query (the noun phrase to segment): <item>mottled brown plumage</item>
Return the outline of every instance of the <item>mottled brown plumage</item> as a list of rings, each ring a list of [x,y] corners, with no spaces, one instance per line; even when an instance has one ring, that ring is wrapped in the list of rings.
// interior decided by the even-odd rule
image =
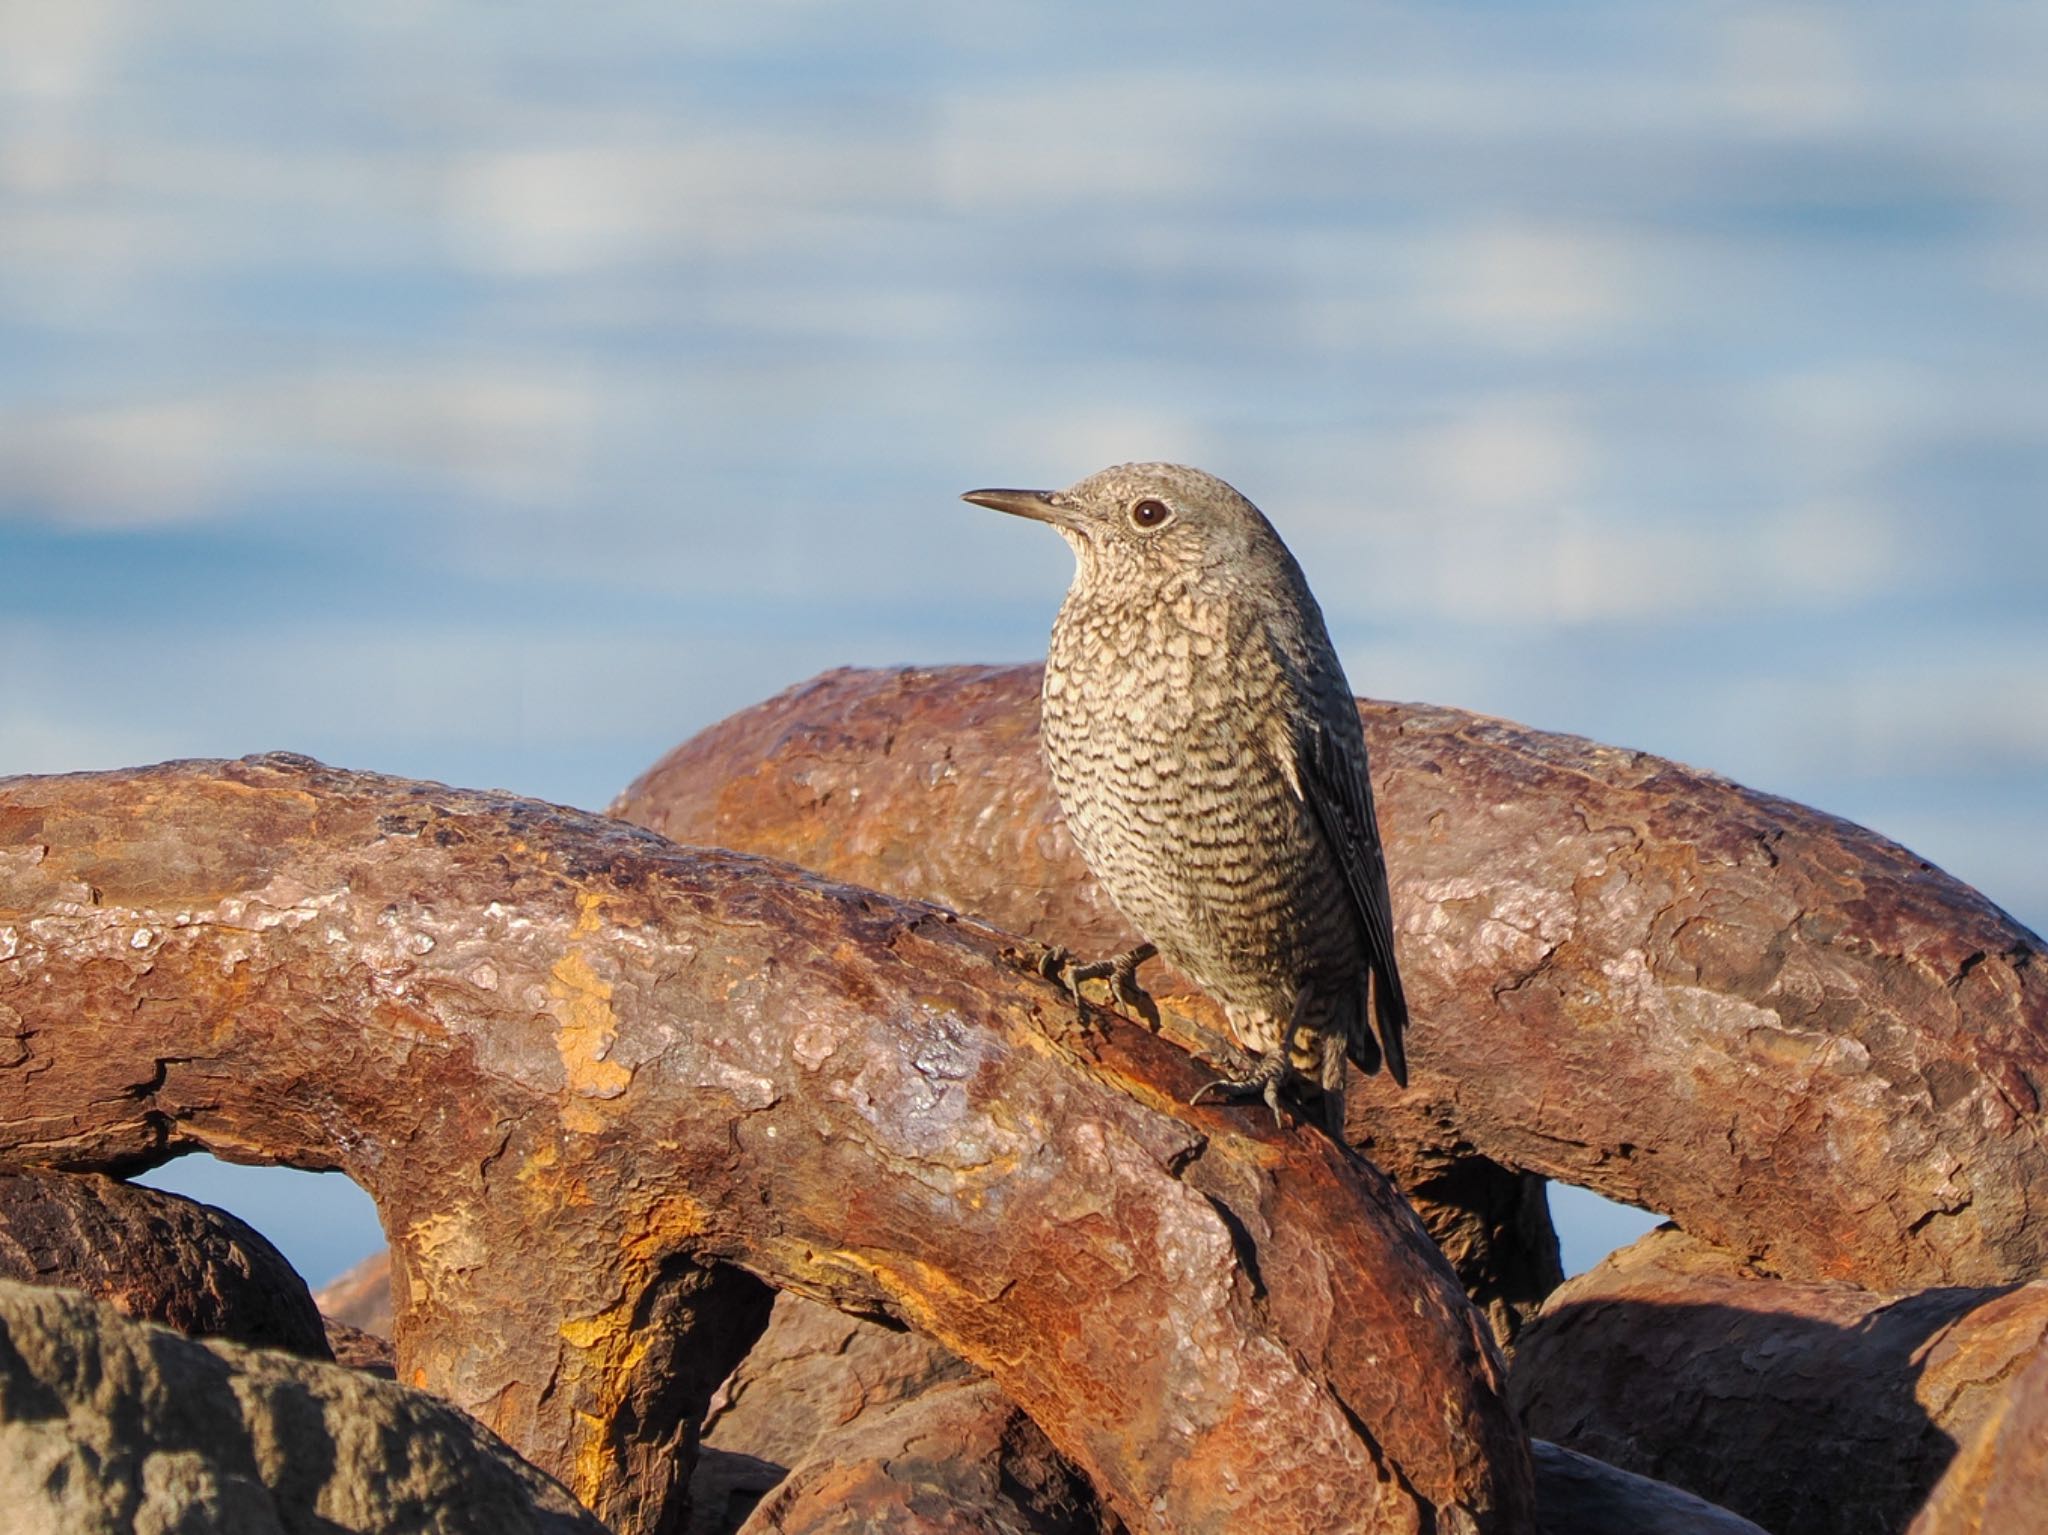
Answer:
[[[1043,736],[1052,779],[1071,830],[1093,874],[1132,923],[1169,960],[1224,1006],[1240,1044],[1260,1057],[1258,1069],[1232,1085],[1256,1089],[1276,1111],[1278,1089],[1296,1071],[1322,1084],[1328,1121],[1341,1119],[1342,1057],[1405,1082],[1405,1004],[1395,964],[1388,887],[1357,710],[1317,606],[1293,557],[1259,510],[1223,481],[1183,465],[1135,464],[1106,469],[1061,492],[978,490],[966,500],[1052,524],[1076,551],[1077,573],[1053,629],[1043,688]]]

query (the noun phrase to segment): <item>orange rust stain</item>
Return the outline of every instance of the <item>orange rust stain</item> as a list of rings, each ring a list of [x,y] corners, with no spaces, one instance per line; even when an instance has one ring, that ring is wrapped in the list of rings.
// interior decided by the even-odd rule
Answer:
[[[592,1135],[602,1133],[608,1126],[606,1115],[586,1099],[573,1097],[561,1107],[560,1122],[565,1130],[578,1134]]]
[[[919,1330],[936,1337],[946,1335],[945,1315],[985,1307],[987,1298],[960,1284],[951,1274],[935,1266],[910,1259],[899,1260],[898,1264],[882,1263],[846,1249],[817,1254],[814,1263],[821,1273],[850,1270],[868,1274],[877,1287],[896,1304],[904,1318]]]
[[[461,1276],[484,1267],[487,1260],[484,1238],[465,1214],[456,1211],[433,1214],[410,1225],[401,1236],[414,1280],[429,1292],[460,1281]]]
[[[588,1508],[596,1507],[610,1479],[615,1457],[609,1444],[604,1419],[578,1409],[575,1413],[575,1444],[568,1482],[571,1491]]]
[[[606,1118],[587,1100],[617,1098],[631,1082],[631,1070],[606,1057],[616,1038],[616,1017],[611,1005],[613,987],[595,972],[579,943],[597,933],[602,923],[603,897],[592,891],[578,894],[579,916],[570,936],[572,945],[552,966],[549,990],[558,1022],[556,1045],[573,1098],[563,1108],[563,1124],[572,1131],[589,1132],[602,1129]]]
[[[568,1206],[589,1207],[594,1201],[584,1177],[561,1169],[559,1148],[552,1144],[544,1144],[521,1161],[515,1174],[515,1179],[529,1191],[529,1197],[541,1212],[555,1211]]]
[[[685,1195],[671,1194],[656,1200],[642,1221],[626,1234],[621,1244],[622,1255],[637,1269],[649,1269],[690,1238],[700,1233],[706,1225],[706,1211],[702,1205]]]
[[[235,1037],[253,987],[252,967],[244,963],[237,963],[226,969],[221,979],[210,987],[217,1010],[208,1022],[208,1043],[215,1048],[220,1048]]]
[[[653,1342],[649,1330],[634,1328],[632,1292],[626,1298],[591,1317],[570,1319],[559,1325],[558,1334],[571,1348],[586,1356],[584,1370],[578,1372],[594,1400],[594,1411],[577,1408],[569,1488],[588,1506],[595,1507],[612,1476],[616,1454],[607,1427],[617,1422],[630,1389],[633,1372]]]
[[[446,1039],[449,1033],[437,1015],[427,1008],[411,1005],[389,998],[381,998],[373,1005],[371,1016],[380,1030],[394,1035]]]
[[[654,1201],[620,1238],[624,1277],[622,1299],[593,1315],[565,1320],[557,1329],[563,1342],[585,1356],[580,1376],[592,1399],[592,1410],[578,1409],[569,1485],[580,1499],[593,1508],[616,1471],[616,1449],[607,1427],[617,1423],[632,1386],[633,1375],[653,1341],[650,1332],[633,1324],[637,1300],[662,1259],[705,1228],[707,1213],[701,1203],[675,1193]]]

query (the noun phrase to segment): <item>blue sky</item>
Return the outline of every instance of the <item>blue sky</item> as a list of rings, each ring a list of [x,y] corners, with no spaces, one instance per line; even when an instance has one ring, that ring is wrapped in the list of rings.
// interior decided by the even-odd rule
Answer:
[[[0,743],[0,772],[65,770],[273,749],[598,807],[676,739],[831,664],[1024,659],[1038,654],[1069,567],[1058,542],[953,500],[973,484],[1062,483],[1122,458],[1179,457],[1224,474],[1264,505],[1302,558],[1360,691],[1460,705],[1669,755],[1872,824],[2048,926],[2048,603],[2048,11],[2009,5],[1299,4],[1277,19],[1222,5],[648,4],[565,11],[424,1],[314,8],[85,0],[0,9]]]

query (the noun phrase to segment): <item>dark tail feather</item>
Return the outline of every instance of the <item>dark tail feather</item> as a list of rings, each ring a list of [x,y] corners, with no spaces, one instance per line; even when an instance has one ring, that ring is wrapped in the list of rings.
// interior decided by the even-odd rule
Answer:
[[[1406,1088],[1408,1081],[1404,1042],[1408,1011],[1400,981],[1390,968],[1374,971],[1372,988],[1379,1036],[1383,1046],[1388,1073],[1398,1086]]]

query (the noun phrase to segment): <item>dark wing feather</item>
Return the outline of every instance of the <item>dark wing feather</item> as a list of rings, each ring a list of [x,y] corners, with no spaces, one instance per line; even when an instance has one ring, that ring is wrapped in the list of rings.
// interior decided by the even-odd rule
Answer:
[[[1295,734],[1301,792],[1340,865],[1363,932],[1371,974],[1374,1010],[1388,1071],[1398,1085],[1408,1084],[1404,1045],[1407,1007],[1395,960],[1390,895],[1382,845],[1378,831],[1362,735],[1327,724],[1320,718],[1302,721]],[[1378,1063],[1370,1038],[1349,1040],[1348,1052],[1363,1071],[1373,1071]],[[1356,707],[1347,695],[1328,706],[1348,710]],[[1361,1013],[1356,1028],[1362,1034],[1367,1027]]]

